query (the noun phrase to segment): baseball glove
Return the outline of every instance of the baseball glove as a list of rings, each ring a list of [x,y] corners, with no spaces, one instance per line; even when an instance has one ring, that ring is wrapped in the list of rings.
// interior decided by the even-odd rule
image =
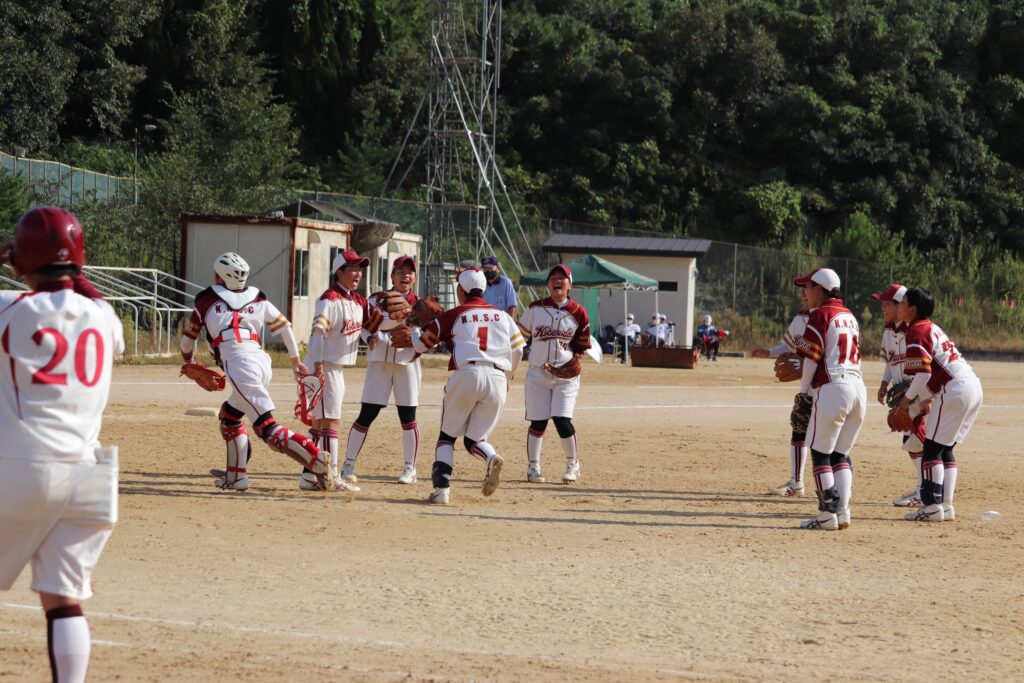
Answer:
[[[798,354],[791,352],[785,352],[778,356],[774,365],[774,372],[778,381],[783,382],[788,382],[801,379],[802,375],[802,359]]]
[[[421,327],[425,327],[434,321],[444,312],[436,296],[420,298],[412,308],[408,321],[409,325]]]
[[[387,314],[390,319],[394,321],[403,320],[409,316],[412,311],[412,307],[406,299],[404,294],[393,290],[386,290],[378,293],[374,295],[377,307],[382,311]]]
[[[890,410],[887,417],[887,422],[892,432],[915,432],[915,427],[914,422],[909,413],[908,409],[904,408],[899,404]]]
[[[412,332],[411,328],[405,325],[399,325],[399,326],[390,331],[391,344],[396,348],[412,348]]]
[[[891,408],[898,406],[904,397],[910,385],[910,380],[904,380],[900,382],[892,384],[886,393],[885,398],[886,405]]]
[[[790,418],[791,426],[793,431],[799,434],[806,433],[813,404],[813,400],[811,394],[799,393],[795,396]]]
[[[549,362],[544,364],[543,368],[557,378],[568,379],[579,376],[582,371],[581,356],[577,354],[572,357],[569,361],[562,365],[558,366],[554,366]]]
[[[188,362],[183,365],[178,376],[186,376],[207,391],[220,391],[224,389],[226,385],[226,378],[224,373],[217,368],[213,368],[197,362]]]

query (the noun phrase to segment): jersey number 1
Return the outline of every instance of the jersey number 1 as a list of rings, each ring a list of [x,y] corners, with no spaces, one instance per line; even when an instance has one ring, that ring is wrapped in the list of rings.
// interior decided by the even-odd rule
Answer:
[[[74,366],[76,377],[85,386],[92,387],[99,381],[103,368],[104,343],[100,332],[94,328],[88,328],[82,332],[75,343]],[[50,328],[38,329],[32,336],[32,340],[41,347],[44,337],[53,336],[55,346],[52,358],[40,369],[32,375],[32,384],[67,385],[67,374],[50,372],[62,362],[67,353],[69,345],[67,339],[60,331]],[[92,377],[87,376],[86,359],[90,337],[94,338],[95,363]]]
[[[479,347],[481,351],[486,351],[487,349],[488,336],[489,328],[484,326],[478,328],[477,333],[478,338],[479,342]]]

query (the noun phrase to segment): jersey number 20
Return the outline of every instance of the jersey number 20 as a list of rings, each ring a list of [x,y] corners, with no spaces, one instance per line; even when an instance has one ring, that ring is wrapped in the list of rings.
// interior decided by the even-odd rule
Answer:
[[[74,368],[76,377],[85,386],[92,387],[99,381],[103,368],[104,344],[102,336],[96,328],[88,328],[82,332],[76,340],[74,352]],[[38,329],[32,336],[32,341],[41,346],[46,336],[52,336],[55,344],[53,355],[46,364],[32,375],[32,384],[67,385],[67,373],[52,373],[51,371],[62,362],[68,351],[69,344],[67,339],[60,331],[50,328]],[[93,374],[90,378],[87,373],[86,360],[90,338],[94,339],[95,360]]]

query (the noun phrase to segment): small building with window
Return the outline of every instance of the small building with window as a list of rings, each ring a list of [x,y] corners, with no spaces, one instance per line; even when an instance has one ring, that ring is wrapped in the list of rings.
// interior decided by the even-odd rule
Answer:
[[[371,260],[359,289],[365,295],[390,287],[390,264],[398,255],[410,255],[419,265],[422,245],[422,236],[399,231],[397,225],[362,216],[354,211],[328,202],[303,202],[259,216],[181,214],[181,248],[180,277],[201,286],[212,284],[214,259],[223,252],[232,251],[239,253],[251,266],[249,284],[260,288],[293,324],[299,342],[307,342],[317,298],[331,283],[331,264],[338,251],[351,248]],[[307,218],[303,214],[313,209],[317,215],[333,219]]]
[[[558,262],[567,263],[585,254],[594,254],[642,275],[658,280],[657,304],[654,291],[629,292],[628,305],[641,328],[646,330],[651,315],[656,312],[665,314],[670,322],[675,324],[674,339],[679,346],[689,346],[695,331],[695,300],[697,269],[697,259],[710,249],[711,242],[705,239],[610,236],[555,233],[543,244],[543,252],[557,256]],[[615,326],[621,321],[624,297],[622,290],[600,290],[599,295],[599,307],[603,316],[599,324]]]

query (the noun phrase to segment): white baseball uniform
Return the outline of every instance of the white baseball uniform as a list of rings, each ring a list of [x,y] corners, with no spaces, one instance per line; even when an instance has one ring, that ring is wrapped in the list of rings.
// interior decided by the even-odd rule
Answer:
[[[117,518],[117,472],[116,449],[100,447],[99,437],[103,412],[107,404],[114,356],[125,351],[121,321],[106,301],[77,294],[72,281],[47,283],[46,291],[0,293],[0,396],[0,422],[4,426],[0,451],[0,591],[9,589],[26,564],[33,563],[32,589],[83,601],[92,595],[90,578]]]
[[[542,368],[546,362],[558,367],[571,360],[574,355],[583,353],[590,348],[590,324],[586,309],[573,300],[567,299],[559,306],[551,297],[532,302],[519,321],[519,327],[525,336],[532,338],[528,369],[525,382],[526,421],[546,420],[555,417],[572,417],[580,385],[580,376],[566,379],[557,378]]]
[[[782,342],[769,350],[769,357],[776,358],[784,352],[796,352],[796,340],[802,336],[806,328],[811,309],[803,309],[794,316],[787,329],[784,333]]]
[[[420,355],[414,348],[397,348],[392,344],[390,335],[377,330],[377,321],[385,319],[387,314],[377,307],[376,294],[368,301],[371,313],[365,334],[376,339],[374,346],[367,354],[368,364],[360,402],[378,405],[388,405],[392,392],[397,406],[417,407],[421,384],[421,364],[419,360]],[[405,296],[410,305],[415,305],[419,298],[411,292]]]
[[[196,295],[195,305],[181,340],[181,352],[190,355],[200,331],[205,327],[207,340],[219,365],[224,369],[232,390],[227,402],[232,407],[248,416],[251,422],[276,408],[268,392],[272,376],[270,359],[262,347],[262,333],[266,325],[272,333],[280,335],[291,357],[298,357],[298,349],[290,323],[257,287],[252,287],[236,292],[214,284]]]
[[[983,401],[983,393],[980,381],[955,345],[938,325],[927,319],[916,321],[908,326],[906,333],[906,357],[904,363],[904,373],[914,379],[907,393],[908,398],[934,398],[926,423],[926,437],[944,446],[954,446],[965,439],[979,412]]]
[[[816,364],[811,386],[814,401],[807,436],[811,449],[828,454],[835,452],[848,456],[862,427],[866,411],[866,390],[862,380],[858,321],[839,299],[830,299],[810,314],[804,334],[796,340],[796,351],[808,362]]]
[[[485,441],[497,423],[507,396],[508,380],[518,365],[525,341],[510,316],[488,304],[480,297],[467,297],[462,305],[445,312],[422,332],[413,330],[413,343],[416,351],[423,353],[443,342],[452,350],[448,369],[455,370],[447,382],[442,406],[441,431],[452,437],[465,436],[474,441]]]
[[[358,292],[350,291],[335,282],[321,296],[316,305],[305,364],[312,369],[314,363],[323,362],[324,384],[322,400],[313,412],[313,417],[320,419],[340,419],[345,389],[343,367],[355,365],[361,332],[372,319],[366,299]]]

